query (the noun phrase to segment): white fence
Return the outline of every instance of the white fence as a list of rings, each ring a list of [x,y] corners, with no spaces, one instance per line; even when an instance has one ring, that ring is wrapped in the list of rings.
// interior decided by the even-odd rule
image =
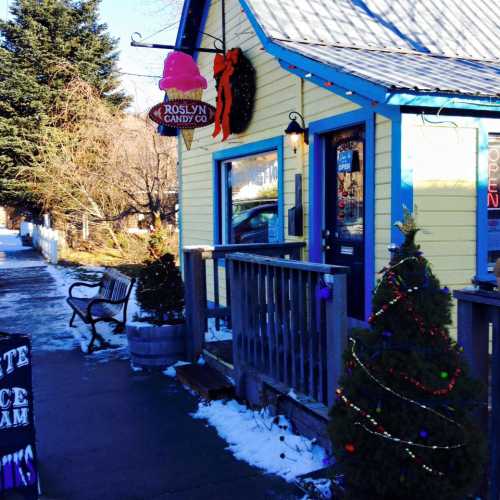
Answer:
[[[36,225],[32,223],[21,222],[20,233],[21,237],[26,236],[30,236],[32,239],[32,243],[33,247],[39,250],[42,254],[50,263],[55,264],[58,262],[58,253],[59,231],[39,225]]]

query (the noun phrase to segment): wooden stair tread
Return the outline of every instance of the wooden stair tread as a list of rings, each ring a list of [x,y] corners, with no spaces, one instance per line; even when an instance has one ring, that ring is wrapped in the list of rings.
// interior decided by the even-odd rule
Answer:
[[[205,399],[219,399],[232,397],[234,392],[232,384],[221,374],[216,370],[207,365],[191,364],[180,366],[176,368],[176,376],[179,381],[199,394]]]

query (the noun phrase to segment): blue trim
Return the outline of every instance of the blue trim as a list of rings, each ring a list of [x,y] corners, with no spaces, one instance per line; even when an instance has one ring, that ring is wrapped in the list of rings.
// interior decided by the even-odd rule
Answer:
[[[184,3],[180,21],[179,24],[179,28],[177,33],[175,45],[180,46],[185,35],[186,25],[187,20],[191,12],[191,0],[185,0]]]
[[[213,163],[213,191],[214,195],[213,202],[214,211],[213,215],[214,223],[214,230],[213,237],[214,244],[220,244],[222,241],[222,233],[219,221],[221,208],[219,202],[220,196],[221,174],[220,166],[221,162],[275,150],[277,151],[278,165],[278,209],[279,231],[279,239],[281,242],[285,240],[284,229],[284,152],[283,135],[272,138],[217,151],[212,155]]]
[[[323,78],[313,75],[306,77],[307,72],[294,65],[290,64],[285,61],[280,59],[279,62],[281,67],[286,71],[293,74],[306,81],[309,81],[343,98],[363,107],[370,107],[372,111],[390,118],[395,116],[399,116],[399,108],[395,106],[389,106],[371,100],[360,95],[355,92],[349,92],[349,89],[340,86],[337,82],[333,83]]]
[[[211,5],[211,0],[205,0],[202,16],[196,40],[196,44],[195,46],[197,49],[201,45],[205,28],[206,23]],[[195,50],[193,57],[196,62],[198,58],[199,52]]]
[[[475,96],[462,96],[455,94],[438,93],[436,94],[406,91],[408,92],[395,92],[389,93],[385,102],[387,105],[427,107],[471,110],[486,111],[492,111],[497,112],[500,118],[500,99],[496,98],[479,97]]]
[[[403,237],[400,231],[393,225],[398,221],[403,220],[403,205],[409,210],[413,212],[413,173],[411,169],[411,165],[409,161],[403,161],[402,154],[403,154],[402,121],[401,116],[392,119],[391,142],[391,243],[401,244],[403,241]]]
[[[476,238],[476,274],[480,277],[485,279],[488,275],[488,209],[487,205],[488,193],[488,181],[489,177],[488,164],[488,130],[480,119],[478,133],[478,157],[477,180],[477,197],[476,220],[476,227],[477,231]]]
[[[324,227],[325,198],[324,194],[325,142],[323,135],[328,132],[359,124],[365,124],[365,253],[364,257],[365,301],[365,318],[367,319],[371,312],[371,301],[375,278],[375,114],[369,109],[361,109],[310,123],[309,129],[310,137],[309,162],[309,260],[313,262],[324,262],[324,256],[322,245],[322,231]]]

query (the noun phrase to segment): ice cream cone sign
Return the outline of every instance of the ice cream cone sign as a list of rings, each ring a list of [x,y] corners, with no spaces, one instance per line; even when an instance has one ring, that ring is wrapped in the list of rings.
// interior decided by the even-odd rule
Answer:
[[[202,101],[203,90],[207,89],[207,80],[200,74],[197,64],[190,55],[175,51],[169,54],[164,64],[163,76],[158,85],[166,94],[165,102],[158,104],[151,109],[149,116],[155,122],[180,129],[187,149],[191,148],[195,128],[206,126],[214,122],[215,108],[209,104]]]

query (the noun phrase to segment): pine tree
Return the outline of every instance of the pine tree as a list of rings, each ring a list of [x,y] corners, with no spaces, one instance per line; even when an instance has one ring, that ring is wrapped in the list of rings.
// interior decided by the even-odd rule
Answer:
[[[40,132],[53,108],[58,105],[61,91],[74,77],[79,77],[96,88],[102,98],[114,106],[122,106],[128,104],[128,99],[122,91],[117,90],[119,85],[116,69],[117,54],[116,49],[117,41],[108,35],[106,25],[99,23],[98,14],[99,0],[15,0],[10,10],[12,18],[7,21],[0,21],[0,179],[0,199],[22,202],[30,197],[18,176],[22,169],[31,166],[36,159],[40,141]]]
[[[165,235],[162,229],[158,228],[151,235],[149,241],[149,258],[145,266],[140,272],[136,294],[139,304],[143,310],[152,314],[151,320],[159,325],[169,322],[174,322],[181,319],[181,315],[184,307],[184,289],[181,274],[176,264],[174,256],[170,253],[165,253],[167,246]]]
[[[373,313],[370,319],[371,330],[358,330],[351,335],[344,357],[345,370],[337,390],[337,401],[331,411],[330,433],[339,470],[344,474],[347,499],[394,500],[401,499],[462,500],[475,489],[480,481],[485,461],[485,438],[472,422],[472,415],[483,387],[468,376],[468,369],[459,346],[450,338],[448,328],[451,323],[451,294],[447,288],[442,288],[415,241],[418,229],[411,215],[406,211],[404,222],[398,225],[404,236],[404,243],[393,254],[390,264],[384,268],[373,297]]]

